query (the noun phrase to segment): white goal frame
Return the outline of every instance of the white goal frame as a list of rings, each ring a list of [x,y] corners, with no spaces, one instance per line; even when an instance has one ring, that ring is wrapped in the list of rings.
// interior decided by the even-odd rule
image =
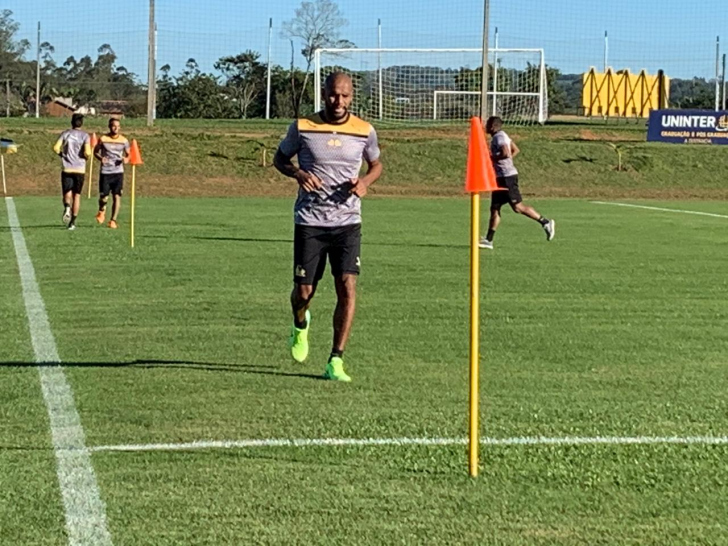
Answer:
[[[482,48],[319,48],[314,53],[314,106],[318,109],[323,107],[322,97],[321,54],[344,55],[348,53],[372,53],[377,54],[379,59],[378,98],[378,107],[379,119],[383,119],[384,91],[383,93],[381,57],[381,53],[478,53],[482,54]],[[537,122],[541,124],[545,123],[548,117],[547,78],[544,48],[495,48],[488,51],[493,55],[492,65],[497,67],[499,55],[511,53],[532,53],[538,55],[539,73],[538,91],[530,92],[517,92],[488,90],[487,95],[492,98],[490,106],[493,116],[497,113],[498,97],[515,96],[529,96],[538,98],[538,105]],[[481,95],[481,91],[434,90],[433,95],[433,120],[438,120],[438,97],[442,95]],[[493,75],[493,84],[497,90],[498,69]]]

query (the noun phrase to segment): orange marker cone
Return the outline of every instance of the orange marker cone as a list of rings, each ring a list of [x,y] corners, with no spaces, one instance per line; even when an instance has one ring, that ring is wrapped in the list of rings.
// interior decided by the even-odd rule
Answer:
[[[131,143],[129,159],[129,163],[133,166],[142,165],[143,163],[138,142],[134,138]]]
[[[134,247],[135,239],[135,180],[136,166],[143,164],[140,149],[137,141],[134,138],[131,143],[129,157],[129,162],[132,166],[131,204],[130,239],[130,243],[132,248]]]
[[[466,192],[471,193],[500,191],[508,189],[498,187],[496,180],[496,176],[490,156],[481,119],[477,117],[472,117],[470,123],[470,133],[468,147],[467,167],[465,187]]]

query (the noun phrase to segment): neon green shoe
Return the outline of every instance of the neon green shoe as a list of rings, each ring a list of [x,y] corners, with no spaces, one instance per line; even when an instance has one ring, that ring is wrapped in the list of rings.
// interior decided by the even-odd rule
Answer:
[[[295,325],[292,326],[291,335],[289,339],[289,343],[291,350],[291,354],[294,360],[302,364],[306,359],[309,353],[308,332],[310,327],[311,319],[310,311],[307,310],[305,314],[307,325],[305,329],[299,329],[295,327]]]
[[[343,367],[343,359],[339,357],[331,357],[328,362],[326,368],[324,375],[324,379],[345,382],[351,382],[351,377],[346,374]]]

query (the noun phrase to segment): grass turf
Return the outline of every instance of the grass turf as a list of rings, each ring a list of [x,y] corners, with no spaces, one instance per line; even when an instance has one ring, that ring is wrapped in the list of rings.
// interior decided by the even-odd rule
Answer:
[[[721,146],[681,146],[645,142],[645,125],[605,125],[585,123],[506,128],[522,150],[516,162],[522,177],[524,194],[529,197],[599,197],[728,199],[723,173],[727,151]],[[122,131],[129,137],[139,140],[145,164],[139,171],[138,187],[141,194],[148,196],[243,196],[290,195],[292,182],[283,177],[271,166],[273,155],[286,130],[287,121],[160,120],[158,126],[148,129],[138,120],[124,120]],[[430,196],[457,196],[462,193],[468,126],[465,122],[456,124],[403,124],[378,126],[385,168],[384,175],[372,191],[381,195]],[[18,153],[7,158],[8,183],[11,195],[55,195],[58,191],[59,159],[51,152],[52,144],[67,124],[67,120],[12,119],[0,121],[0,135],[15,139],[21,146]],[[103,120],[90,118],[85,130],[104,132]],[[623,170],[619,170],[617,147],[622,156]],[[93,184],[97,186],[97,164]],[[263,167],[263,150],[267,161]]]
[[[294,365],[286,354],[292,225],[289,199],[140,199],[136,249],[128,249],[128,206],[117,232],[93,225],[93,205],[85,198],[79,230],[70,234],[61,228],[58,199],[23,198],[15,200],[61,356],[90,445],[286,437],[464,436],[467,424],[467,332],[468,204],[466,200],[366,200],[359,310],[345,361],[355,383],[342,385],[320,381],[331,338],[332,282],[326,276],[313,306],[312,353],[307,365]],[[99,453],[92,455],[115,544],[366,543],[556,544],[608,544],[720,543],[725,535],[728,479],[727,446],[484,447],[481,478],[468,480],[464,447],[270,448],[172,453]],[[726,278],[720,265],[727,242],[724,219],[603,206],[580,201],[535,201],[541,213],[557,218],[557,240],[547,244],[537,224],[506,212],[493,252],[483,253],[483,433],[493,437],[591,435],[719,435],[728,432],[725,365]],[[0,400],[8,435],[0,454],[12,470],[3,474],[3,526],[8,513],[14,543],[62,543],[62,515],[42,399],[28,341],[9,233],[2,231],[4,315],[8,317],[0,376]],[[689,209],[727,214],[722,203],[690,203]],[[689,208],[684,204],[649,202],[660,207]]]

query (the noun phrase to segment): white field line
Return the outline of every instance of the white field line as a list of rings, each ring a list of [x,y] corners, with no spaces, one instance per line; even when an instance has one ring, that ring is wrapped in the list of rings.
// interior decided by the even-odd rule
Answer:
[[[49,418],[53,444],[57,462],[57,473],[65,511],[65,517],[69,546],[104,546],[112,544],[106,521],[105,506],[100,495],[79,415],[75,407],[72,391],[61,367],[52,364],[60,364],[60,360],[42,297],[36,279],[34,268],[28,252],[13,199],[9,196],[6,200],[9,226],[11,230],[21,281],[24,300],[35,359],[39,366],[40,380]]]
[[[438,446],[466,445],[468,441],[464,438],[449,438],[402,437],[398,438],[324,438],[310,439],[255,439],[224,441],[197,441],[182,443],[132,444],[94,446],[87,448],[93,452],[129,452],[174,451],[284,447],[306,448],[310,447],[353,446]],[[569,446],[594,445],[652,445],[667,444],[728,445],[728,436],[667,436],[663,437],[647,436],[629,437],[600,436],[596,437],[535,437],[483,438],[479,441],[482,445],[497,446]]]
[[[678,213],[685,214],[705,216],[711,217],[728,219],[728,215],[724,215],[720,214],[686,210],[665,208],[642,205],[631,204],[615,202],[591,201],[591,203],[601,205],[607,205],[625,207],[643,209],[664,212]]]

